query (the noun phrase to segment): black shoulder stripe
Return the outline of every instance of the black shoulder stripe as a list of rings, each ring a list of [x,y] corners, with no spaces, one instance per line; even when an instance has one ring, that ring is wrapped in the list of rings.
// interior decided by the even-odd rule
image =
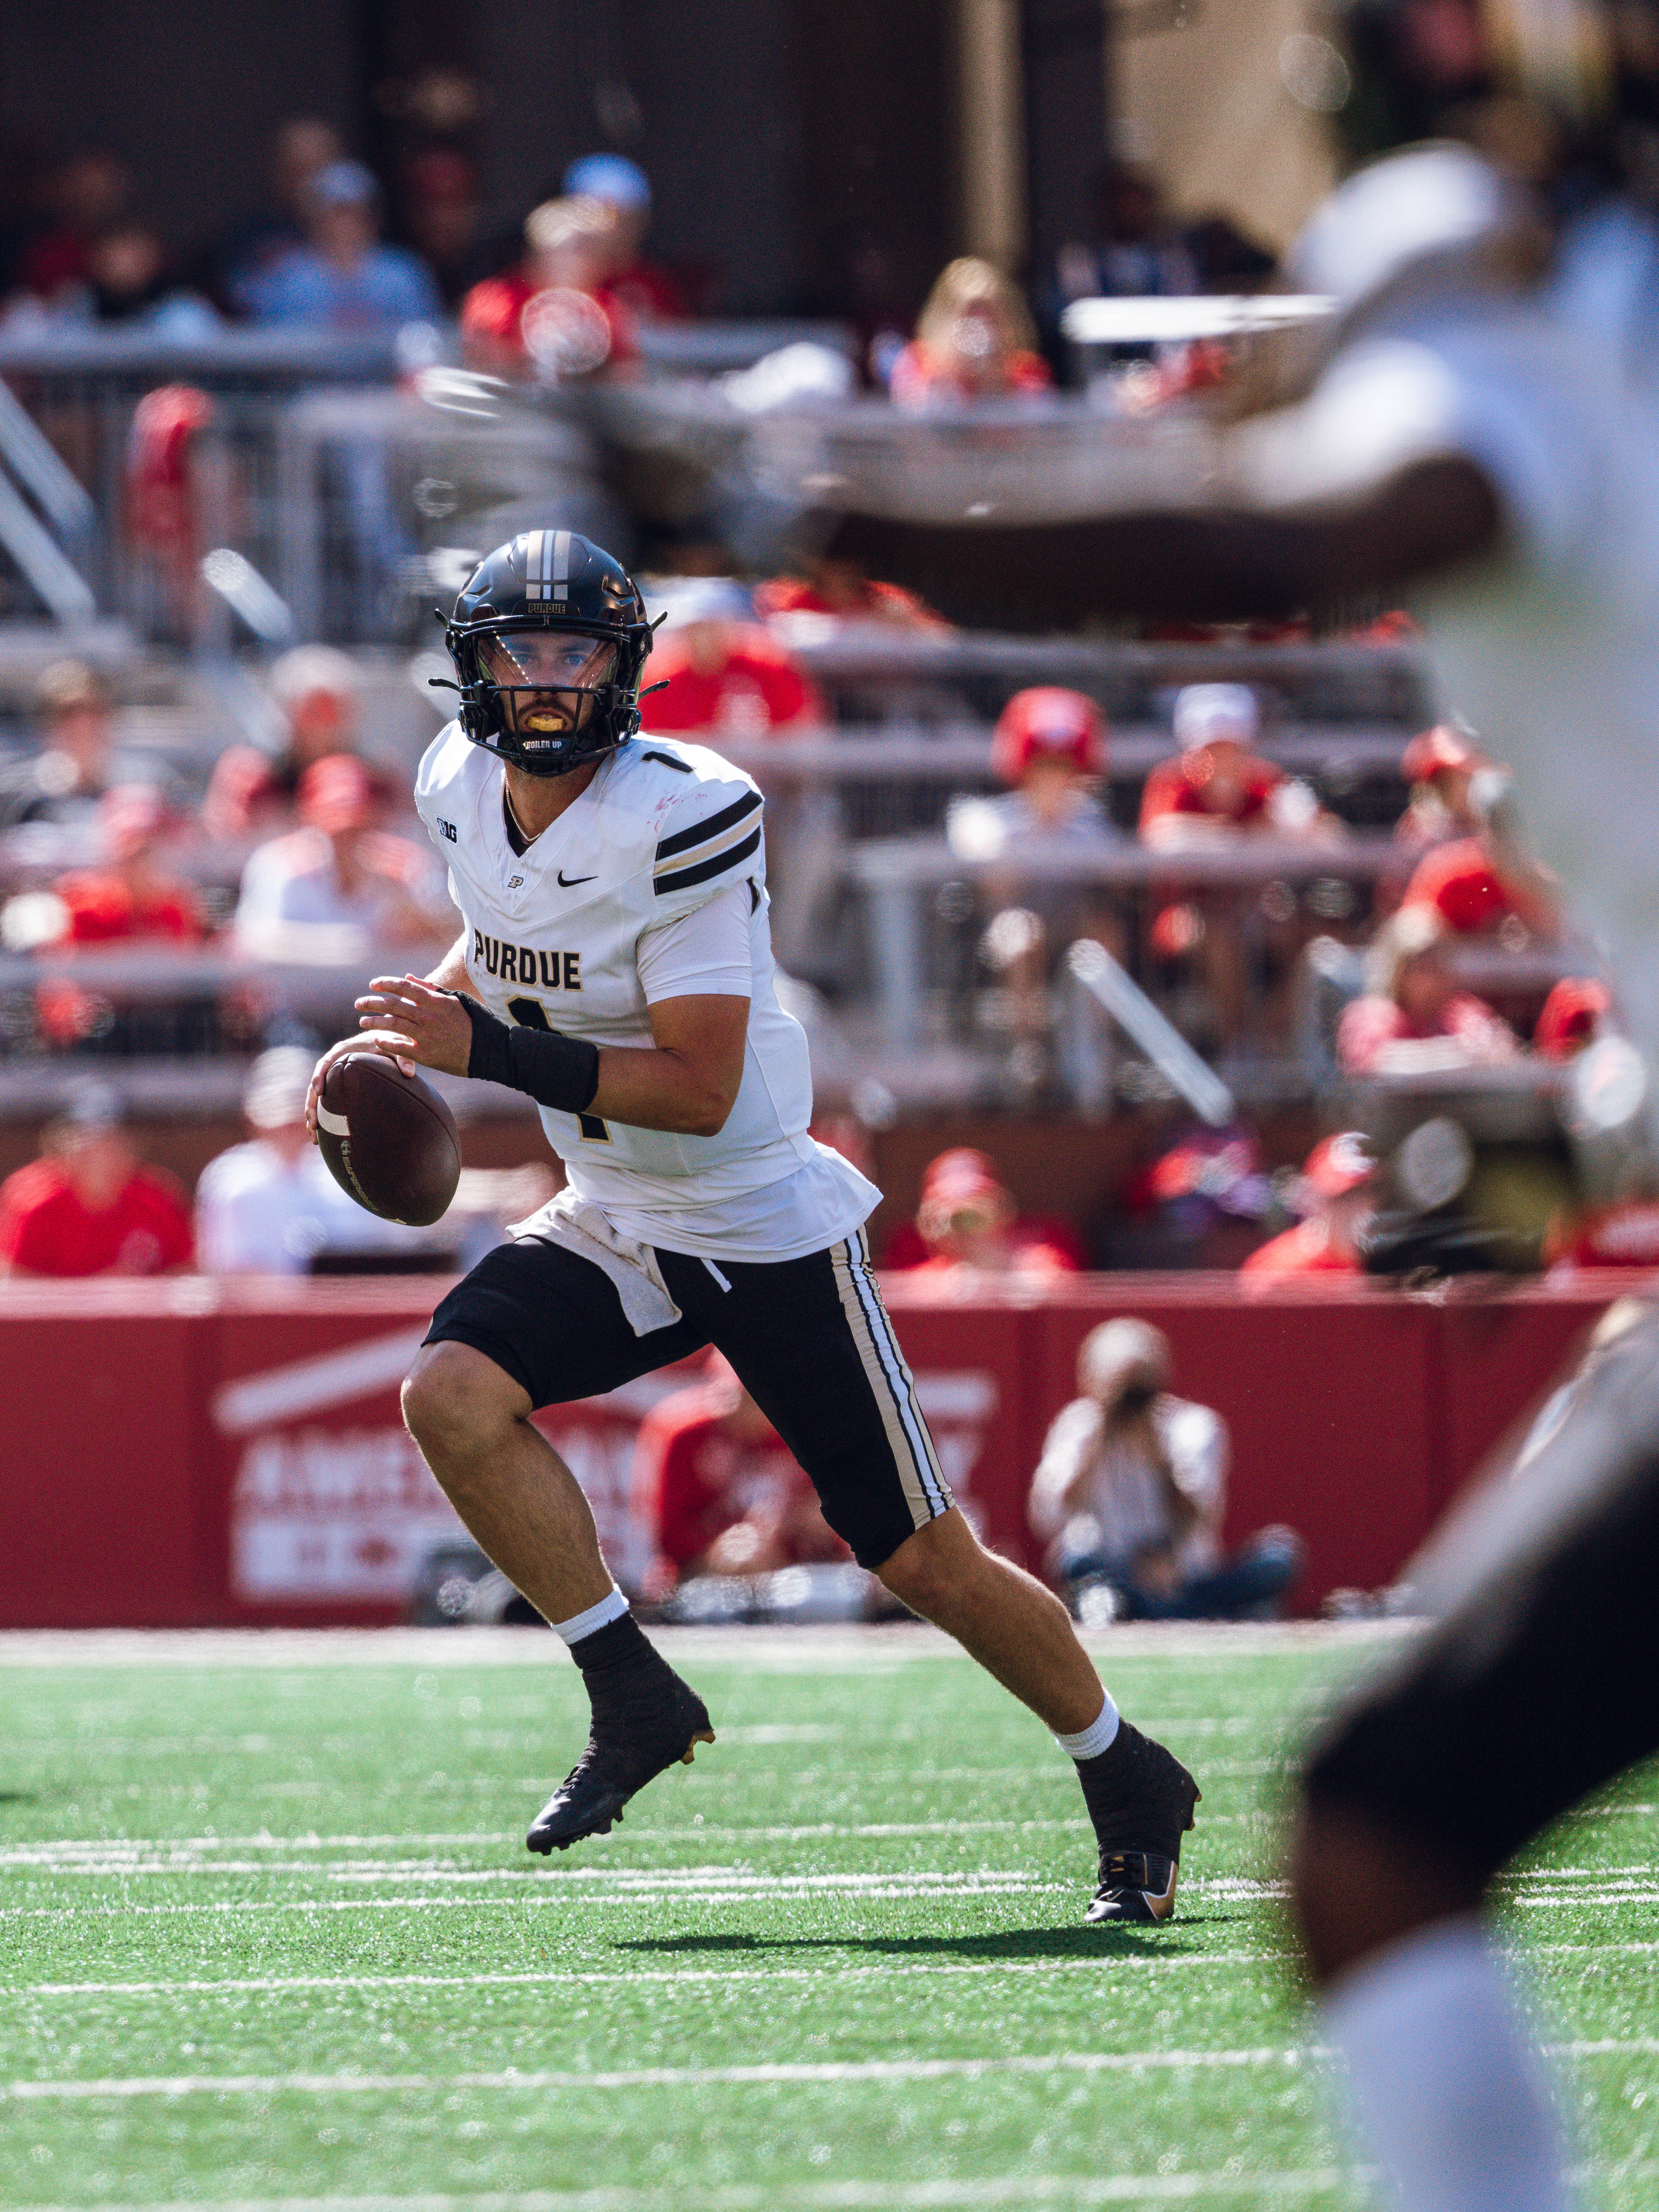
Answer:
[[[646,760],[659,763],[679,773],[689,775],[694,772],[690,764],[671,755],[654,750],[644,751],[641,757]]]
[[[738,823],[763,804],[760,793],[750,791],[720,812],[658,842],[655,857],[659,862],[705,842]]]
[[[654,882],[654,893],[659,896],[669,891],[696,885],[723,872],[754,854],[761,843],[761,830],[757,827],[750,836],[737,845],[714,857],[665,876],[658,876]]]
[[[751,915],[757,908],[760,902],[760,892],[754,880],[750,878],[748,887],[750,897],[750,907]]]

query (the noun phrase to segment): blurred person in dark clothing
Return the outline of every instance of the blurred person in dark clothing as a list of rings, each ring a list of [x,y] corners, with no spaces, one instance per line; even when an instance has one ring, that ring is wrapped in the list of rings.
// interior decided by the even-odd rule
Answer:
[[[342,159],[331,163],[308,178],[299,197],[306,240],[282,254],[248,282],[243,290],[254,320],[267,325],[327,331],[341,335],[394,330],[408,323],[441,319],[444,307],[431,272],[415,253],[380,241],[380,189],[372,173],[359,162]]]
[[[581,157],[568,167],[561,187],[565,197],[595,200],[612,210],[615,218],[604,283],[609,294],[638,319],[682,320],[690,311],[683,289],[670,270],[644,258],[643,246],[650,228],[653,200],[649,179],[639,165],[618,153],[601,153]]]
[[[89,283],[89,260],[94,240],[124,215],[133,188],[131,167],[121,155],[107,147],[88,147],[65,157],[46,177],[45,196],[49,212],[47,227],[25,251],[19,273],[23,288],[49,303],[70,289]]]
[[[447,309],[455,313],[468,292],[489,270],[481,265],[480,226],[482,209],[477,167],[466,155],[449,149],[428,148],[414,155],[404,172],[402,198],[404,237],[434,276]]]
[[[42,1131],[40,1158],[0,1182],[0,1275],[70,1278],[159,1275],[189,1269],[194,1255],[191,1218],[183,1193],[170,1176],[142,1165],[123,1123],[120,1100],[100,1086],[91,1086]]]
[[[98,670],[79,659],[67,659],[50,665],[40,679],[35,694],[41,726],[40,748],[33,755],[0,765],[0,828],[31,822],[65,822],[87,817],[110,783],[114,751],[113,696],[108,682]]]
[[[291,648],[273,664],[267,678],[270,693],[287,726],[286,742],[277,753],[270,756],[246,744],[228,747],[215,763],[202,809],[208,834],[217,839],[239,839],[258,829],[270,830],[291,818],[302,775],[316,760],[355,750],[361,716],[361,680],[356,665],[346,654],[324,645]]]
[[[1053,379],[1039,351],[1031,318],[1019,289],[988,261],[965,256],[948,264],[936,282],[917,321],[916,336],[894,362],[890,388],[895,404],[915,410],[1007,398],[1030,397],[1048,391]]]

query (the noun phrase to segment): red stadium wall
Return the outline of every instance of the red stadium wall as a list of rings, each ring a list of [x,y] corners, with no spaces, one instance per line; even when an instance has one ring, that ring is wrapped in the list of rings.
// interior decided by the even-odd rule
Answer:
[[[378,1622],[400,1618],[418,1557],[457,1527],[397,1419],[397,1384],[422,1334],[435,1286],[416,1279],[234,1285],[185,1277],[156,1283],[0,1284],[0,1626],[47,1626]],[[1071,1394],[1077,1346],[1097,1320],[1132,1313],[1158,1323],[1172,1339],[1182,1392],[1217,1407],[1233,1433],[1229,1534],[1288,1521],[1308,1540],[1311,1571],[1298,1600],[1309,1610],[1334,1586],[1376,1587],[1395,1574],[1458,1488],[1534,1405],[1608,1301],[1642,1279],[1608,1274],[1492,1294],[1404,1296],[1337,1282],[1244,1299],[1231,1276],[1081,1277],[1039,1306],[1017,1298],[941,1304],[901,1276],[887,1279],[890,1304],[950,1477],[990,1541],[1028,1558],[1023,1500],[1048,1422]],[[626,1575],[641,1542],[626,1511],[632,1434],[645,1407],[679,1378],[672,1375],[542,1417],[592,1498],[611,1559]]]

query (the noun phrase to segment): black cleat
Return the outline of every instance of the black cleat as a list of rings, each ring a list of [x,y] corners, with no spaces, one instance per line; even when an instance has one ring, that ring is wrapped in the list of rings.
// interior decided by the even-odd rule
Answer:
[[[608,1833],[622,1819],[624,1804],[654,1777],[675,1763],[691,1764],[696,1742],[714,1743],[714,1736],[704,1701],[653,1651],[649,1664],[629,1670],[623,1680],[592,1680],[592,1716],[590,1736],[582,1755],[537,1817],[526,1836],[527,1849],[544,1856],[592,1835]]]
[[[1079,1772],[1098,1843],[1098,1887],[1085,1917],[1089,1924],[1109,1922],[1160,1923],[1172,1915],[1182,1837],[1194,1826],[1194,1808],[1202,1795],[1189,1771],[1166,1749],[1123,1720],[1110,1748],[1097,1759],[1079,1764]]]

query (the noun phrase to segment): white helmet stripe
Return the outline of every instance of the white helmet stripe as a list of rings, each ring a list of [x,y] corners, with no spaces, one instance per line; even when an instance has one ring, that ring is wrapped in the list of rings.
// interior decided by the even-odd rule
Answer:
[[[560,601],[567,600],[571,532],[568,530],[561,530],[552,533],[552,576],[554,583],[553,598]]]

